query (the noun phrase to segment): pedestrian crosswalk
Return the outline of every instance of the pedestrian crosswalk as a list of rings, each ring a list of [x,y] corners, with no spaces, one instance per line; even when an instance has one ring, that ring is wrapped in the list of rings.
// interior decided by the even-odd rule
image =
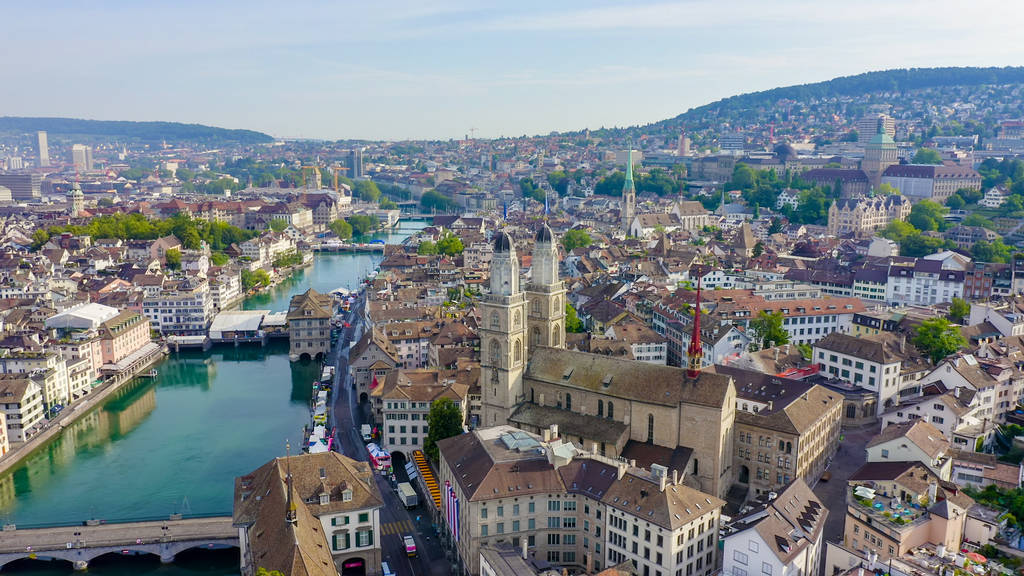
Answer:
[[[405,534],[409,534],[413,532],[413,523],[409,520],[401,520],[403,521],[384,523],[382,525],[382,530],[385,535],[398,534],[400,535]]]

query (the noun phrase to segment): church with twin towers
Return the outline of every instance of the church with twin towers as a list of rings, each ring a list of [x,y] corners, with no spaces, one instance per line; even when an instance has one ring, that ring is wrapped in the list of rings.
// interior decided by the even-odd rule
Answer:
[[[733,468],[733,438],[736,414],[736,387],[731,377],[711,371],[671,367],[565,349],[566,289],[559,276],[559,248],[554,233],[545,223],[535,234],[529,281],[523,286],[515,243],[505,230],[494,235],[489,287],[479,303],[481,354],[480,386],[482,399],[481,427],[509,424],[539,435],[557,424],[560,438],[585,451],[634,460],[643,468],[657,463],[679,474],[688,485],[723,498],[738,473]]]

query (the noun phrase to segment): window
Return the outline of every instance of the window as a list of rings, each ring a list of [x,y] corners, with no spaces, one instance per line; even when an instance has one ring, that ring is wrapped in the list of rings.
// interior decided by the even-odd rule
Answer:
[[[614,419],[614,407],[613,403],[609,400],[607,407],[608,413],[607,417],[610,419]]]
[[[500,505],[498,506],[497,507],[497,516],[499,517],[503,517],[504,515],[504,507]]]
[[[762,574],[764,574],[770,576],[772,573],[772,565],[767,562],[762,562]]]
[[[520,530],[520,521],[515,519],[512,523],[512,531],[515,532],[519,532]]]
[[[548,545],[560,545],[561,541],[561,535],[557,533],[548,534]]]
[[[561,527],[561,517],[556,516],[548,517],[548,528],[557,529]]]
[[[531,502],[528,503],[528,513],[532,513],[531,514],[535,512],[535,503],[531,501]]]
[[[758,550],[759,546],[757,541],[751,540],[748,544],[748,549],[752,552],[758,552]]]
[[[575,501],[565,501],[563,504],[563,510],[568,511],[576,511],[577,507]]]
[[[548,502],[548,511],[560,511],[561,509],[561,502],[556,500],[552,500]]]
[[[358,516],[358,522],[360,523],[364,523],[369,521],[369,513],[360,513]]]
[[[882,448],[881,453],[882,458],[888,458],[889,456],[889,452],[887,449],[883,449]]]
[[[486,524],[482,524],[481,527],[481,536],[484,537],[488,536],[488,527]]]
[[[653,413],[648,415],[647,428],[648,437],[647,442],[649,444],[653,444],[654,438],[654,417]]]
[[[571,394],[567,393],[566,392],[565,401],[565,408],[567,411],[572,409],[572,401]]]
[[[597,410],[597,416],[599,417],[603,417],[604,415],[604,404],[603,400],[598,399]]]
[[[738,550],[734,550],[733,558],[736,563],[743,565],[748,565],[748,555]]]

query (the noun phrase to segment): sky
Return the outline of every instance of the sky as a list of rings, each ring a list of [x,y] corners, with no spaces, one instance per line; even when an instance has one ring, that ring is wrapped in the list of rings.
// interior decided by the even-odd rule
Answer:
[[[1017,23],[1024,17],[1024,2],[926,0],[688,0],[680,2],[531,1],[479,2],[457,0],[381,1],[158,1],[22,2],[2,0],[0,58],[5,64],[0,89],[0,115],[73,117],[107,120],[164,120],[259,130],[280,138],[407,140],[513,136],[651,123],[730,95],[890,68],[941,66],[1004,66],[1024,64]]]

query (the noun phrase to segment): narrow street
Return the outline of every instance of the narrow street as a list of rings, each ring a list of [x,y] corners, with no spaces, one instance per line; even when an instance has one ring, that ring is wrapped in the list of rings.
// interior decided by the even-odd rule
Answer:
[[[423,494],[419,495],[419,506],[406,511],[388,477],[377,474],[376,481],[384,502],[380,515],[381,531],[378,535],[382,551],[382,559],[398,574],[441,576],[448,573],[446,562],[428,512],[423,507],[428,505]],[[363,298],[353,305],[351,327],[343,329],[333,353],[336,369],[331,417],[331,423],[336,429],[336,439],[340,452],[356,460],[367,461],[368,455],[359,433],[359,426],[363,423],[365,416],[360,408],[349,369],[348,352],[352,343],[357,342],[363,331]],[[417,545],[417,555],[412,557],[407,556],[403,539],[404,535],[413,535]],[[395,473],[400,479],[405,479],[404,469]]]

